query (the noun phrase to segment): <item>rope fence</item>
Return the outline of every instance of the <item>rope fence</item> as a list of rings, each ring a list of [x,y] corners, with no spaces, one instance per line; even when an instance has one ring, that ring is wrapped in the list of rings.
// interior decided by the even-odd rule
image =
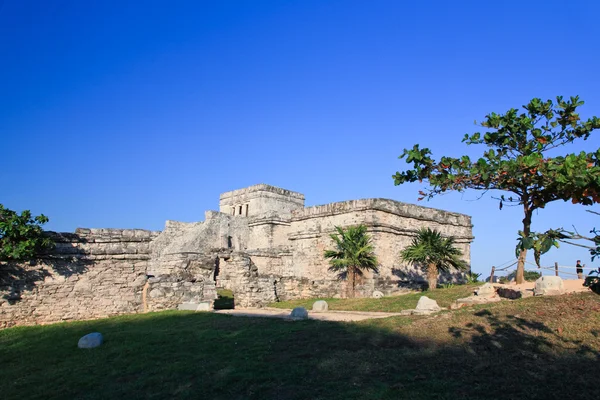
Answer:
[[[525,263],[535,267],[539,270],[545,270],[554,271],[556,277],[560,274],[578,277],[575,266],[559,266],[557,262],[555,262],[554,267],[540,266],[536,266],[538,265],[525,260]],[[491,273],[490,272],[489,282],[494,282],[494,277],[498,274],[504,275],[508,269],[514,266],[518,263],[518,259],[514,259],[501,264],[498,266],[504,266],[501,268],[497,268],[496,266],[492,266]],[[584,271],[600,271],[600,268],[590,267],[586,267],[585,263],[580,269]],[[542,276],[544,271],[539,271]]]

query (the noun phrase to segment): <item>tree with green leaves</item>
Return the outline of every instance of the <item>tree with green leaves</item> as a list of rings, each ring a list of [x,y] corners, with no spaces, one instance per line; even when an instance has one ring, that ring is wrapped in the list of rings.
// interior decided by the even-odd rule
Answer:
[[[455,241],[454,237],[443,237],[439,231],[428,228],[421,228],[413,239],[411,244],[402,250],[399,257],[404,261],[420,266],[426,270],[426,275],[429,288],[431,290],[436,288],[440,271],[448,271],[453,267],[459,270],[463,270],[467,268],[466,263],[461,259],[462,251],[455,247]]]
[[[350,286],[348,293],[349,297],[355,297],[356,278],[364,275],[363,271],[369,271],[378,272],[378,264],[371,238],[367,233],[367,228],[363,225],[350,226],[345,229],[339,227],[335,227],[336,233],[330,235],[335,245],[335,250],[325,250],[324,255],[329,261],[330,266],[329,271],[337,273],[340,280],[349,280]]]
[[[575,204],[591,205],[600,201],[600,150],[560,155],[554,155],[558,149],[579,139],[586,140],[594,130],[600,128],[600,118],[594,117],[582,121],[576,109],[585,103],[576,96],[566,100],[559,96],[555,103],[551,100],[543,101],[536,97],[525,105],[522,112],[513,108],[502,114],[490,113],[480,125],[487,130],[483,133],[465,134],[463,141],[468,145],[484,145],[489,147],[478,160],[472,160],[467,155],[457,158],[445,156],[438,161],[434,160],[430,150],[416,145],[411,149],[405,149],[400,158],[413,165],[412,169],[396,173],[393,178],[396,185],[418,181],[428,181],[429,187],[421,192],[420,200],[451,191],[462,191],[469,189],[505,192],[497,198],[501,210],[504,205],[521,206],[523,211],[523,228],[519,233],[518,258],[516,282],[522,284],[527,247],[522,244],[530,237],[533,212],[544,207],[549,203],[557,200],[570,201]]]
[[[47,250],[53,246],[52,240],[43,234],[42,225],[48,222],[48,218],[42,214],[38,216],[33,217],[30,211],[26,210],[19,214],[7,208],[0,204],[0,261],[18,261],[29,260],[36,257],[41,252]]]
[[[553,246],[559,248],[559,243],[563,243],[587,249],[590,253],[592,262],[598,257],[600,257],[600,232],[594,227],[590,232],[591,235],[581,234],[574,227],[572,232],[563,228],[554,229],[550,229],[544,233],[532,232],[529,237],[521,241],[521,246],[534,251],[535,260],[537,265],[541,267],[540,259],[541,255],[549,251]],[[594,271],[585,279],[584,286],[590,287],[595,293],[600,294],[600,268],[596,271]],[[585,211],[596,215],[600,215],[600,213],[590,210]]]

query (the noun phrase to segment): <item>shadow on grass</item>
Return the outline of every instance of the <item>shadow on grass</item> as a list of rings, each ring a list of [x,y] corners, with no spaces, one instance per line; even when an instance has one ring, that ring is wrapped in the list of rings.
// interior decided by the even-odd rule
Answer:
[[[0,391],[5,399],[138,399],[155,398],[248,399],[433,399],[488,399],[495,398],[562,399],[593,398],[597,392],[596,385],[600,345],[591,330],[598,332],[598,324],[582,333],[596,343],[562,336],[545,324],[533,318],[499,314],[485,309],[469,315],[467,320],[437,320],[440,336],[428,337],[420,326],[432,320],[418,319],[406,327],[406,319],[375,320],[357,324],[314,321],[290,321],[256,318],[245,318],[203,313],[165,312],[38,327],[12,328],[0,332]],[[107,342],[97,350],[79,350],[76,346],[79,337],[92,331],[101,331]]]

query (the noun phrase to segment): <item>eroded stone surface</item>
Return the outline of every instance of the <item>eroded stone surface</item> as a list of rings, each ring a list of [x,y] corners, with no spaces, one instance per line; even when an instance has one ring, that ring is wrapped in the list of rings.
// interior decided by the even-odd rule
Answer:
[[[384,294],[380,291],[374,291],[372,295],[372,297],[378,299],[384,297]]]
[[[201,302],[199,303],[183,303],[179,305],[178,305],[177,309],[179,310],[196,311],[208,311],[212,310],[212,308],[210,302]]]
[[[562,278],[555,276],[542,276],[536,280],[535,285],[534,291],[535,295],[557,295],[564,294],[565,290]]]
[[[78,347],[84,349],[95,348],[100,346],[103,342],[103,336],[102,334],[98,332],[94,332],[86,335],[80,338],[78,342]]]
[[[307,319],[308,317],[308,311],[303,307],[297,307],[293,309],[290,315],[292,319]]]
[[[319,301],[314,302],[312,307],[312,311],[315,312],[324,312],[328,311],[328,304],[326,301],[322,300],[317,300]]]
[[[426,296],[422,296],[419,300],[415,309],[415,311],[423,311],[436,312],[441,310],[441,309],[435,300],[431,299]]]
[[[479,297],[492,297],[496,296],[496,289],[493,284],[487,283],[486,283],[481,286],[475,290],[475,295]]]

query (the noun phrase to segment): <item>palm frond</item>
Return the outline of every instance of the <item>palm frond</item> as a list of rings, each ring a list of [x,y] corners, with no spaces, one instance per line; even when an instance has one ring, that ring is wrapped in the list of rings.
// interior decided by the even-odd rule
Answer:
[[[412,240],[411,244],[400,252],[400,257],[403,261],[420,265],[424,268],[431,264],[435,265],[440,271],[446,271],[453,267],[458,269],[462,269],[466,268],[466,264],[459,258],[463,255],[461,250],[455,247],[455,239],[452,237],[444,238],[439,231],[428,228],[421,228]]]
[[[325,250],[324,256],[329,259],[330,266],[328,271],[337,272],[340,279],[346,279],[349,271],[353,271],[354,275],[362,276],[364,271],[369,270],[374,272],[378,272],[378,262],[374,252],[374,248],[370,237],[367,233],[366,226],[362,225],[351,226],[344,229],[338,226],[335,227],[336,233],[330,235],[336,249],[334,250]]]

